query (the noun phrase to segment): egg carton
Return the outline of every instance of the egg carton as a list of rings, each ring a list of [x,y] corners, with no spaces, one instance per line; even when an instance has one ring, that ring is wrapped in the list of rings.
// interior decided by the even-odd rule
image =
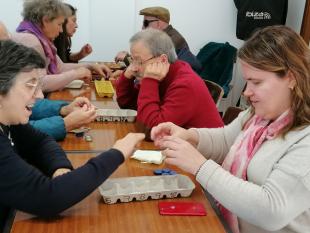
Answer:
[[[114,204],[120,202],[143,201],[149,199],[175,198],[178,197],[186,197],[190,196],[195,187],[195,185],[190,178],[184,175],[176,174],[178,175],[160,176],[144,176],[136,177],[116,178],[112,178],[108,179],[99,187],[99,191],[102,196],[105,203],[108,204]]]
[[[134,122],[137,115],[137,111],[129,109],[97,109],[97,116],[96,121],[107,122],[113,121],[116,122]]]
[[[94,81],[95,85],[96,91],[99,97],[105,97],[112,98],[115,92],[112,84],[111,81],[107,80],[96,80]]]

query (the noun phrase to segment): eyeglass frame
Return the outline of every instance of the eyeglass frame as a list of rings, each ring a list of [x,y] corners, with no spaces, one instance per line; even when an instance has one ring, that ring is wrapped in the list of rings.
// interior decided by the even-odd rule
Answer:
[[[143,27],[146,28],[148,27],[150,23],[154,22],[159,21],[159,19],[155,19],[151,20],[144,19],[143,22]]]
[[[34,89],[33,91],[33,95],[36,95],[39,91],[40,89],[42,92],[43,82],[42,77],[41,77],[39,78],[38,78],[36,83],[35,84],[30,82],[31,81],[29,81],[24,84],[28,87],[30,87]]]
[[[143,61],[138,61],[134,59],[132,59],[131,64],[135,65],[136,66],[141,66],[145,64],[147,62],[154,58],[156,58],[156,56],[152,56],[152,57]]]

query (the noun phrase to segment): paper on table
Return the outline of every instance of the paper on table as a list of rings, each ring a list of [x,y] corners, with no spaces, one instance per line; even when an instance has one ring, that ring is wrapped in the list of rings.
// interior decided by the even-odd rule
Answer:
[[[144,162],[157,164],[161,164],[164,159],[164,157],[161,152],[162,151],[148,150],[136,150],[131,158],[133,158]]]
[[[84,81],[82,80],[73,80],[73,81],[65,86],[67,88],[77,89],[82,88],[82,87],[84,83]]]

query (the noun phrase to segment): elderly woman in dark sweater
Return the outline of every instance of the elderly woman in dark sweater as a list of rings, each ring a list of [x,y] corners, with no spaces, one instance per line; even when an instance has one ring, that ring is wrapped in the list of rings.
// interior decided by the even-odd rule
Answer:
[[[127,157],[131,155],[136,144],[144,138],[144,134],[129,134],[124,138],[117,141],[111,149],[93,158],[80,168],[73,170],[71,163],[66,157],[65,153],[53,139],[47,135],[36,130],[27,124],[36,99],[43,97],[41,86],[41,76],[44,72],[45,64],[41,56],[35,51],[11,41],[0,41],[0,168],[0,233],[4,228],[10,210],[17,209],[37,215],[44,216],[54,215],[70,207],[80,201],[88,195],[110,176]]]

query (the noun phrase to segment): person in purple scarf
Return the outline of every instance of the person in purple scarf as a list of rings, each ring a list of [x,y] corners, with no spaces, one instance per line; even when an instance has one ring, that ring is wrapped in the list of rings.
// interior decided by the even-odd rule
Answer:
[[[46,68],[47,74],[43,79],[44,88],[43,89],[44,92],[49,92],[61,89],[74,80],[79,79],[89,80],[91,77],[91,72],[97,73],[101,76],[109,76],[111,72],[110,69],[103,64],[87,63],[78,64],[72,63],[63,63],[59,57],[58,57],[56,48],[53,43],[53,41],[62,31],[62,25],[69,12],[68,7],[60,0],[31,0],[24,2],[22,16],[23,14],[23,20],[16,29],[17,33],[12,36],[13,40],[26,46],[31,47],[38,51],[42,57],[46,60],[47,66]]]

